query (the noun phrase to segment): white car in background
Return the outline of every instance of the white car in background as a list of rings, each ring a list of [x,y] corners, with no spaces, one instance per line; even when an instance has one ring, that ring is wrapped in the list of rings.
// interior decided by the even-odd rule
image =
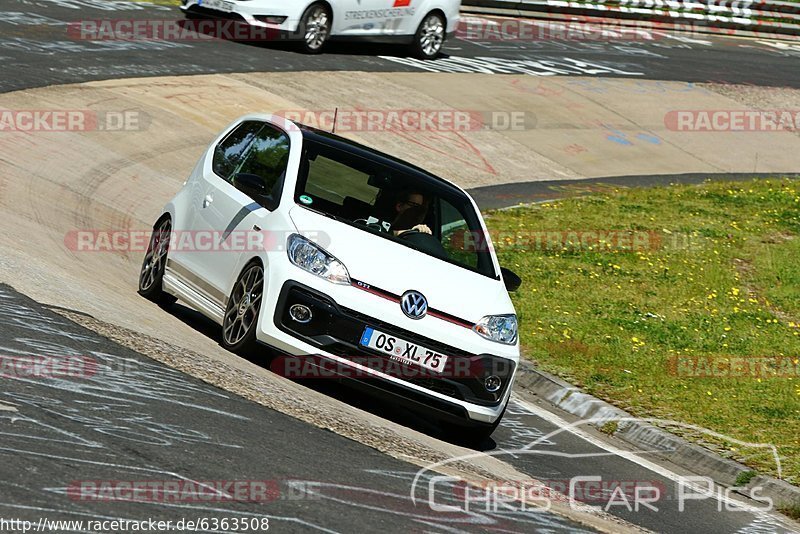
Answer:
[[[515,311],[508,294],[520,285],[519,277],[499,265],[479,210],[470,196],[459,187],[410,164],[344,138],[271,115],[248,115],[231,124],[208,148],[177,195],[166,206],[157,221],[140,273],[139,294],[167,306],[179,298],[221,325],[222,346],[232,351],[249,354],[276,354],[335,372],[335,379],[344,378],[448,426],[454,439],[473,442],[487,438],[499,423],[508,402],[520,354]]]
[[[441,50],[445,39],[455,33],[459,20],[460,0],[182,0],[181,9],[189,16],[202,15],[223,18],[231,18],[275,31],[280,37],[299,41],[308,53],[319,53],[329,39],[364,40],[375,42],[399,42],[410,44],[416,56],[426,59],[435,58]]]

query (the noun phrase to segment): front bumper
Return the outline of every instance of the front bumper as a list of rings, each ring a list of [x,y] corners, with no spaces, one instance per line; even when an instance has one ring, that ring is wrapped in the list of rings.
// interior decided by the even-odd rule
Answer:
[[[250,5],[246,3],[234,3],[230,12],[206,8],[197,0],[182,0],[180,9],[186,13],[193,13],[211,18],[236,20],[257,28],[270,29],[269,34],[275,38],[289,38],[295,35],[302,13],[291,8],[292,2],[287,3],[288,8],[266,10],[262,7]],[[285,20],[280,24],[269,24],[257,19],[256,16],[285,16]]]
[[[264,310],[274,310],[271,318],[264,312],[258,336],[259,340],[309,364],[322,369],[325,377],[332,372],[342,378],[352,379],[377,393],[403,400],[405,404],[436,411],[439,417],[480,425],[493,423],[500,417],[510,394],[517,363],[510,359],[490,354],[472,354],[342,306],[325,293],[301,283],[291,280],[272,290],[274,302],[264,301]],[[367,326],[447,355],[448,364],[441,374],[391,361],[386,355],[359,345],[359,340]],[[307,323],[300,323],[289,317],[288,308],[294,304],[302,304],[312,309],[313,319]],[[486,391],[485,378],[491,375],[500,376],[504,385],[496,392]],[[312,372],[307,375],[313,378],[322,375]],[[299,369],[295,360],[294,369]],[[282,374],[282,369],[273,369]]]

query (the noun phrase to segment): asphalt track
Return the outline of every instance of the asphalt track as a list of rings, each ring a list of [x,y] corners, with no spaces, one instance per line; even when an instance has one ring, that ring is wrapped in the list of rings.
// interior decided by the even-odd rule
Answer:
[[[403,47],[356,44],[337,44],[322,56],[302,55],[285,43],[243,43],[220,40],[147,41],[81,40],[68,32],[68,23],[84,20],[179,20],[183,18],[176,8],[143,3],[96,0],[0,0],[0,59],[6,74],[0,80],[0,92],[25,88],[103,79],[184,74],[272,71],[385,71],[514,72],[520,68],[545,75],[557,73],[592,76],[628,76],[646,79],[800,87],[800,45],[697,35],[676,35],[656,32],[648,37],[604,41],[590,40],[485,41],[456,39],[448,44],[445,50],[447,57],[435,62],[419,62],[407,59]],[[519,61],[534,62],[526,66]]]
[[[443,532],[451,522],[470,530],[481,525],[520,531],[542,527],[557,532],[587,532],[580,525],[547,512],[485,514],[437,513],[412,506],[409,487],[418,467],[388,457],[368,447],[242,399],[166,367],[80,327],[0,285],[0,327],[6,375],[2,382],[0,421],[3,492],[0,501],[0,518],[30,520],[148,519],[169,520],[212,518],[269,519],[271,529],[278,532],[353,532],[361,525],[387,532],[407,532],[422,528]],[[53,378],[13,371],[9,355],[21,360],[31,356],[63,362],[73,359],[71,376],[58,375],[57,365],[51,366]],[[127,494],[119,482],[183,482],[168,498],[156,493]],[[445,481],[435,485],[439,504],[458,503],[456,483]],[[219,481],[242,481],[254,490],[243,495],[211,485]],[[90,530],[63,527],[59,532]],[[200,531],[228,530],[204,528]]]
[[[17,411],[2,411],[3,449],[10,461],[3,462],[3,516],[31,518],[150,517],[175,518],[188,516],[269,515],[280,530],[298,531],[321,527],[335,531],[380,530],[469,531],[505,529],[522,533],[537,530],[579,531],[579,525],[552,513],[475,513],[454,519],[412,506],[406,497],[418,466],[401,462],[365,446],[203,384],[68,323],[11,290],[3,288],[4,312],[0,327],[5,353],[55,354],[101,352],[111,368],[124,362],[137,370],[86,387],[62,380],[3,380],[3,404]],[[523,69],[545,76],[557,69],[568,74],[800,87],[800,72],[796,67],[800,52],[792,46],[721,38],[661,36],[652,42],[610,43],[479,43],[456,40],[447,48],[448,58],[423,64],[408,59],[395,47],[338,45],[322,56],[303,56],[284,44],[250,44],[230,42],[83,42],[67,37],[64,22],[90,18],[179,18],[174,9],[135,3],[64,0],[1,0],[0,59],[8,74],[0,82],[0,91],[110,78],[227,72],[341,70],[495,72]],[[597,438],[558,431],[562,421],[536,405],[519,398],[495,436],[494,455],[526,476],[560,483],[572,476],[602,476],[604,480],[651,483],[665,489],[659,512],[610,507],[609,513],[649,529],[666,532],[784,532],[794,528],[775,516],[733,503],[734,510],[725,509],[726,498],[697,501],[683,513],[676,510],[674,468],[662,468],[622,456]],[[146,480],[182,478],[194,480],[271,480],[281,488],[280,497],[268,503],[205,506],[79,501],[65,494],[74,480]],[[492,207],[546,198],[551,192],[582,188],[557,181],[532,189],[527,183],[484,192],[483,206]],[[372,404],[330,385],[320,389],[334,398],[442,439],[426,421],[379,404]],[[179,307],[170,311],[201,333],[214,331],[209,322]],[[644,176],[627,180],[600,179],[584,186],[588,189],[653,180]],[[160,400],[142,400],[140,388],[155,387]],[[453,487],[444,486],[442,497],[452,504]],[[513,452],[540,439],[530,453]],[[313,498],[296,488],[313,488]]]
[[[278,531],[356,532],[366,528],[392,532],[589,532],[595,530],[546,510],[543,496],[524,505],[503,500],[487,500],[481,492],[483,477],[462,477],[474,488],[467,498],[464,482],[441,477],[449,464],[470,459],[471,450],[423,468],[389,457],[366,446],[250,402],[153,361],[74,323],[0,284],[0,353],[3,357],[0,423],[0,473],[4,482],[0,517],[32,521],[131,520],[269,519],[271,528]],[[523,398],[515,398],[487,453],[519,470],[525,476],[493,481],[506,488],[532,488],[533,480],[564,493],[572,477],[601,477],[601,490],[578,485],[574,495],[580,504],[607,509],[611,514],[658,532],[792,532],[790,524],[745,502],[723,496],[687,502],[681,512],[679,496],[696,493],[677,479],[673,470],[649,467],[647,453],[630,454],[592,436],[577,435],[562,421]],[[364,398],[336,383],[315,386],[333,396],[437,436],[437,429],[423,418]],[[160,484],[180,482],[179,488],[133,494],[126,488],[137,483]],[[241,481],[256,489],[244,496],[213,484]],[[203,331],[208,322],[190,314],[187,318]],[[636,486],[651,507],[636,505]],[[59,532],[79,532],[83,529],[62,527]],[[23,363],[35,357],[39,367]],[[623,525],[612,525],[612,531],[623,531]],[[456,507],[445,512],[432,507]]]
[[[482,209],[502,209],[522,204],[528,204],[547,201],[571,196],[608,193],[617,190],[632,187],[643,187],[666,186],[677,183],[684,184],[700,184],[708,180],[737,181],[744,181],[761,178],[770,178],[775,174],[737,173],[719,173],[715,174],[699,173],[688,173],[690,174],[612,176],[600,178],[589,178],[578,180],[551,180],[490,185],[473,188],[468,191]],[[800,174],[786,174],[785,177],[800,178]]]

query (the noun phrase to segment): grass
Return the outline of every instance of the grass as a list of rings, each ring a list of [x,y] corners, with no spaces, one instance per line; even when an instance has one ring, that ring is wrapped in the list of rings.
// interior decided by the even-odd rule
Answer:
[[[782,513],[796,520],[800,520],[800,503],[782,503],[777,506],[777,510]]]
[[[779,475],[770,450],[740,443],[771,444],[778,448],[784,480],[800,485],[800,268],[800,182],[777,180],[620,190],[603,196],[577,198],[486,214],[501,263],[523,277],[523,286],[513,297],[521,324],[520,335],[524,353],[541,367],[640,417],[665,418],[679,423],[668,428],[765,474]],[[606,236],[603,244],[585,231],[630,231],[628,242]],[[708,371],[710,361],[724,370],[716,375]],[[716,436],[681,424],[695,425],[722,435]],[[762,367],[725,367],[752,364],[759,362]]]
[[[741,487],[745,486],[750,483],[750,481],[758,474],[754,471],[743,471],[737,475],[734,486]]]
[[[612,435],[616,433],[618,429],[618,421],[608,421],[598,428],[599,430],[605,434]]]

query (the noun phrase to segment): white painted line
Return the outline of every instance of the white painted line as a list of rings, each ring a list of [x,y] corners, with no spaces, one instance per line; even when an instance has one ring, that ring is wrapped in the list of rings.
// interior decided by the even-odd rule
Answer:
[[[561,417],[545,409],[514,396],[512,400],[538,417],[582,439],[590,444],[638,465],[674,482],[680,481],[684,477],[659,464],[641,457],[638,452],[622,450],[576,427]],[[759,508],[716,492],[713,498],[723,503],[760,516],[772,520],[791,532],[796,527],[776,514],[767,512]],[[690,483],[685,487],[693,487]]]

